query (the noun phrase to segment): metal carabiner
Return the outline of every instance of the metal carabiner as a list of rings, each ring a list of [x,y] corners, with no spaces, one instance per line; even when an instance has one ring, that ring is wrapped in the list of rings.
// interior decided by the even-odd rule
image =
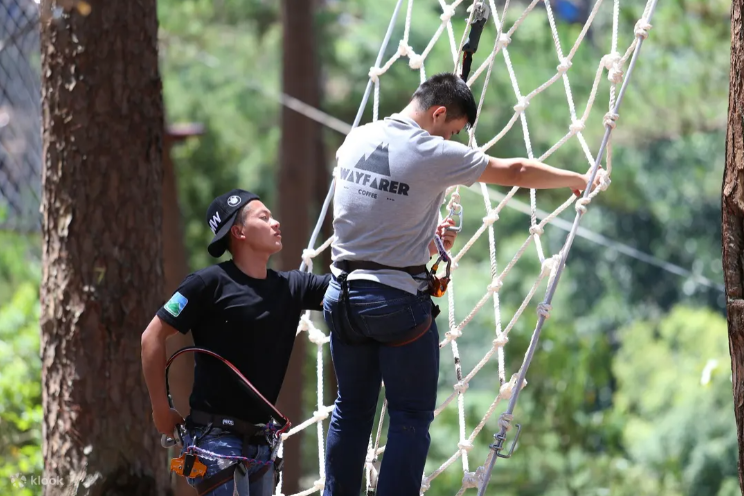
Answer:
[[[452,231],[458,233],[462,230],[463,224],[463,206],[458,204],[457,207],[454,206],[450,208],[447,218],[451,218],[456,214],[459,218],[459,224],[445,228],[445,231]]]

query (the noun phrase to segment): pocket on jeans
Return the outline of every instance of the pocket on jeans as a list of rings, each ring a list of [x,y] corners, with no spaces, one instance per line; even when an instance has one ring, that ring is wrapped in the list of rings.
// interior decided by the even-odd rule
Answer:
[[[363,313],[358,315],[365,327],[368,337],[378,340],[387,341],[406,334],[410,330],[420,324],[426,319],[426,315],[417,308],[420,305],[405,305],[391,308],[391,311],[382,314],[372,313]]]

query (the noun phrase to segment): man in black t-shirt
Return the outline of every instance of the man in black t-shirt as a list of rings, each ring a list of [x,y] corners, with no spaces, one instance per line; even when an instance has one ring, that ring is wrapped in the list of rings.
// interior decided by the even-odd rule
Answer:
[[[267,268],[269,257],[282,249],[280,226],[257,196],[244,190],[233,190],[215,199],[207,210],[207,222],[214,235],[208,249],[212,256],[219,257],[227,250],[233,255],[231,260],[199,270],[187,276],[170,299],[157,313],[142,336],[142,363],[153,409],[153,419],[159,432],[172,436],[176,424],[184,424],[184,418],[168,404],[164,375],[167,360],[165,339],[176,332],[192,332],[195,346],[216,353],[236,366],[257,391],[272,405],[276,402],[286,371],[295,339],[297,325],[303,309],[321,310],[323,298],[330,276],[318,276],[301,271],[277,272]],[[206,475],[188,479],[201,495],[218,496],[232,495],[234,486],[240,494],[260,496],[272,494],[274,484],[271,437],[265,434],[272,410],[255,395],[249,394],[237,375],[218,359],[198,352],[195,356],[195,377],[190,402],[191,412],[185,423],[188,433],[184,440],[184,451],[191,449],[206,466]],[[203,450],[218,454],[217,458],[205,454]]]

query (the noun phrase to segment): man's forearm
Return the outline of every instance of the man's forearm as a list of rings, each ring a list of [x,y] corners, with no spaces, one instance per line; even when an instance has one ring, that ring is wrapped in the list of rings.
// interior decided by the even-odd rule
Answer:
[[[536,160],[519,158],[507,159],[491,158],[488,165],[481,178],[481,182],[485,182],[507,186],[514,186],[538,189],[550,189],[567,187],[573,189],[582,190],[586,187],[587,178],[582,174],[553,167]]]
[[[155,336],[149,336],[145,334],[142,340],[142,350],[141,355],[143,371],[153,410],[165,409],[169,408],[164,375],[167,360],[165,343],[160,340]]]

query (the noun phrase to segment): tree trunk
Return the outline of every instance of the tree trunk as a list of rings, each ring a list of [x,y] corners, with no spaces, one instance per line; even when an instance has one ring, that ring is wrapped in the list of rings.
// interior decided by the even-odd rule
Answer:
[[[45,476],[64,478],[65,485],[46,485],[45,495],[67,494],[116,496],[169,494],[166,452],[160,447],[140,366],[140,335],[163,300],[163,281],[161,235],[161,152],[163,125],[161,82],[158,70],[156,1],[120,2],[92,1],[89,15],[83,16],[85,9],[68,11],[56,20],[51,19],[52,0],[44,0],[41,36],[44,161],[42,206],[43,268],[41,294],[43,445]]]
[[[743,126],[744,82],[744,32],[742,24],[742,15],[744,0],[733,0],[731,16],[732,46],[731,51],[729,108],[726,144],[726,161],[723,182],[722,207],[722,258],[727,299],[727,309],[734,403],[739,450],[738,464],[740,487],[744,490],[744,278],[744,130]]]
[[[279,190],[279,211],[285,242],[280,257],[282,270],[296,269],[301,261],[301,255],[311,232],[311,214],[314,195],[318,136],[315,122],[283,106],[282,115],[282,137],[280,153]],[[314,106],[319,104],[320,94],[314,27],[313,0],[284,0],[282,4],[283,44],[283,92]],[[301,336],[296,342],[282,391],[278,403],[279,409],[296,425],[303,420],[302,402],[303,394],[303,371],[307,348],[305,336]],[[285,476],[282,489],[284,494],[291,494],[299,491],[299,479],[302,474],[300,436],[294,436],[285,443]]]

